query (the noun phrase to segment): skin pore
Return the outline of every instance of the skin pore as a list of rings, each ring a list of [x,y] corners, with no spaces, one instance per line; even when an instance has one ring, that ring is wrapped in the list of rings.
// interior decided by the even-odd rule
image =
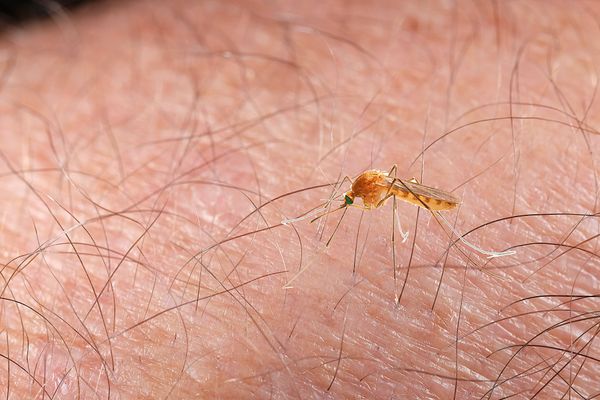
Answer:
[[[595,2],[425,2],[196,2],[176,1],[102,2],[49,20],[3,32],[0,61],[1,205],[0,399],[54,399],[277,398],[587,399],[599,395],[600,353],[598,346],[598,246],[597,103],[600,8]],[[410,236],[404,244],[396,232],[396,281],[392,265],[392,202],[371,212],[349,207],[329,247],[325,247],[343,211],[311,224],[308,220],[282,225],[280,221],[302,215],[331,197],[334,183],[372,168],[385,170],[397,163],[399,177],[448,191],[461,198],[461,207],[444,215],[470,242],[490,251],[517,250],[515,255],[487,260],[463,245],[445,232],[431,215],[408,204],[399,205],[399,217]],[[335,194],[349,190],[347,181]]]

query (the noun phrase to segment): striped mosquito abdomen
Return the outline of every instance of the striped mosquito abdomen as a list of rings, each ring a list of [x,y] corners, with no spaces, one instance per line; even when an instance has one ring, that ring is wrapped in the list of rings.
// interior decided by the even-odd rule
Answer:
[[[412,204],[429,210],[440,211],[450,210],[454,208],[458,205],[458,200],[455,200],[447,196],[443,198],[428,196],[405,190],[394,188],[393,192],[398,199]]]

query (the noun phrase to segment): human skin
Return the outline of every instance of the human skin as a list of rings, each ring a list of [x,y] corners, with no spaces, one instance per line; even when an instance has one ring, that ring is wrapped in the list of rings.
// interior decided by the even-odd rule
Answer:
[[[572,300],[571,294],[598,294],[596,197],[597,85],[600,9],[594,2],[527,2],[195,2],[183,1],[105,2],[45,21],[6,31],[2,39],[2,190],[1,205],[2,301],[0,311],[0,397],[12,399],[310,398],[590,398],[600,393],[595,297]],[[349,207],[329,246],[325,246],[343,211],[311,224],[308,218],[282,226],[282,219],[298,217],[332,195],[332,184],[370,168],[387,169],[397,163],[399,176],[452,192],[463,200],[459,209],[443,214],[460,234],[488,223],[465,238],[485,250],[515,249],[516,254],[490,260],[459,242],[445,255],[453,241],[428,212],[408,204],[398,206],[403,227],[411,234],[404,244],[396,231],[397,276],[394,281],[391,244],[392,202],[371,212]]]

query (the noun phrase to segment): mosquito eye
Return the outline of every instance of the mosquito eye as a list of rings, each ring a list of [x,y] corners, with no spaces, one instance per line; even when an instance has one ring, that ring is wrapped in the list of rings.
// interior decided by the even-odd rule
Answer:
[[[353,203],[353,199],[352,199],[347,195],[345,195],[345,204],[350,205],[354,204]]]

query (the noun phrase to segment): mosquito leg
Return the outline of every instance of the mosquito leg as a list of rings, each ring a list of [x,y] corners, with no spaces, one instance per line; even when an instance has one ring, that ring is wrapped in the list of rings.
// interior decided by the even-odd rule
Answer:
[[[391,194],[391,191],[393,187],[396,180],[398,180],[396,175],[397,173],[397,166],[395,163],[391,168],[388,173],[388,176],[393,178],[392,182],[390,184],[386,193],[386,195],[383,200],[379,202],[378,206],[382,204]]]
[[[488,256],[488,258],[493,258],[506,256],[515,254],[517,252],[515,250],[495,251],[491,251],[483,249],[470,242],[464,238],[442,214],[437,210],[433,215],[439,224],[440,219],[446,227],[455,235],[457,236],[457,241],[460,241],[467,246],[475,251]]]
[[[361,260],[356,258],[358,258],[358,246],[360,234],[360,230],[364,214],[364,208],[361,213],[358,226],[356,235],[355,248],[354,256],[353,269],[353,275],[354,275],[358,266],[357,264]]]
[[[389,187],[385,197],[377,203],[376,208],[382,206],[384,202],[388,199],[393,196],[394,198],[394,215],[398,225],[398,229],[403,238],[402,243],[406,242],[408,238],[409,233],[404,231],[401,225],[400,220],[397,216],[397,205],[396,196],[391,192],[391,188],[392,188],[396,180],[400,180],[396,176],[397,167],[395,164],[390,170],[388,175],[393,177],[393,180]],[[395,221],[394,225],[397,223]]]
[[[347,207],[344,207],[344,211],[337,224],[329,239],[326,243],[326,247],[328,247],[331,242],[341,223],[348,209]]]
[[[388,176],[393,178],[392,182],[390,184],[386,193],[386,194],[382,200],[378,202],[377,207],[381,206],[387,199],[393,195],[391,191],[393,187],[397,179],[398,181],[397,174],[397,166],[395,163],[390,169],[387,174]],[[394,204],[396,203],[396,199],[394,197]]]
[[[393,207],[392,230],[392,255],[394,274],[394,284],[396,292],[396,298],[397,296],[396,266],[396,254],[395,237],[396,223],[398,226],[399,232],[403,238],[402,242],[404,243],[408,237],[408,233],[404,233],[400,224],[400,221],[397,214],[397,200],[396,196],[391,193],[391,190],[397,178],[397,166],[395,163],[390,169],[387,175],[393,177],[393,180],[388,189],[386,196],[386,198],[393,195]]]
[[[406,241],[408,236],[408,232],[403,232],[400,223],[397,213],[397,200],[395,195],[393,201],[393,207],[392,230],[392,237],[391,241],[392,245],[392,257],[394,277],[395,299],[396,304],[399,304],[400,299],[406,283],[405,279],[404,284],[400,293],[398,293],[397,272],[396,250],[395,241],[395,230],[397,225],[401,234],[403,238],[402,243]]]
[[[353,182],[351,178],[347,175],[339,182],[339,185],[336,185],[334,193],[341,189],[343,186],[345,182],[348,182],[351,187],[353,183]],[[333,199],[333,194],[332,197]]]
[[[388,177],[393,177],[392,181],[389,186],[384,199],[378,206],[389,197],[392,191],[392,189],[397,181],[401,182],[406,189],[406,185],[402,182],[402,180],[397,177],[397,166],[398,165],[394,164],[388,173]],[[416,183],[418,183],[414,177],[411,181],[411,182]]]
[[[396,278],[396,251],[395,240],[396,216],[397,218],[396,211],[396,207],[397,203],[396,198],[394,195],[393,202],[393,207],[392,230],[391,240],[392,250],[392,257],[393,269],[394,285],[395,289],[397,289]]]
[[[398,215],[397,208],[397,203],[395,195],[394,197],[394,211],[396,218],[397,226],[400,233],[402,237],[402,243],[406,242],[409,236],[409,232],[403,230],[400,219]]]
[[[383,205],[386,200],[393,196],[396,197],[391,193],[387,193],[385,197],[376,204],[375,208],[378,208]]]
[[[349,182],[350,185],[352,185],[352,179],[348,176],[347,175],[343,177],[342,180],[337,183],[333,185],[333,192],[330,196],[329,198],[329,202],[333,201],[337,196],[335,196],[335,195],[339,189],[343,186],[345,182]]]

